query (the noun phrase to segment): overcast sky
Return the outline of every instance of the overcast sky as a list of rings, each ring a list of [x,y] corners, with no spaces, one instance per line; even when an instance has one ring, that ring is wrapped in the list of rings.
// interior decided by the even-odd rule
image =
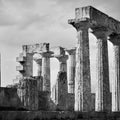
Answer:
[[[62,46],[67,48],[74,47],[77,41],[76,38],[76,31],[72,26],[67,23],[68,19],[73,18],[74,18],[75,14],[75,8],[89,5],[93,6],[107,14],[119,20],[120,20],[120,0],[0,0],[0,48],[2,59],[2,86],[13,83],[12,82],[12,81],[18,73],[16,71],[16,58],[20,52],[22,48],[21,46],[24,44],[32,44],[44,42],[49,42],[51,47],[54,46]],[[94,82],[93,89],[94,89],[95,84],[96,80],[95,71],[95,57],[96,41],[94,36],[90,34],[90,48],[91,60],[92,78],[93,84]],[[113,74],[113,70],[112,61],[113,56],[112,52],[113,50],[112,45],[113,44],[109,43],[109,47],[110,65],[111,70],[110,72],[112,76]],[[56,68],[52,63],[52,70],[53,70],[52,74],[59,68]]]

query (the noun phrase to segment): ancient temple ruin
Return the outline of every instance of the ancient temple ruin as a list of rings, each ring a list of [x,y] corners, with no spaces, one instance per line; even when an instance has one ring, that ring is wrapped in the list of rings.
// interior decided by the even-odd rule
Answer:
[[[111,111],[111,104],[112,106],[112,110],[115,111],[119,111],[119,106],[120,102],[119,95],[119,72],[120,74],[119,67],[119,42],[120,26],[120,22],[94,8],[90,6],[86,7],[78,8],[75,9],[75,19],[71,19],[67,22],[77,29],[78,39],[76,51],[76,64],[75,85],[75,110],[78,111],[88,111],[91,104],[91,95],[90,90],[91,92],[91,86],[90,82],[91,82],[90,74],[90,70],[89,49],[89,45],[88,30],[91,29],[93,34],[96,36],[97,40],[97,67],[98,83],[97,90],[95,98],[96,98],[95,109],[97,111]],[[112,92],[112,97],[110,91],[109,75],[108,54],[108,49],[107,40],[109,40],[113,43],[115,51],[115,77],[114,86],[111,86],[114,88],[114,92]],[[110,102],[114,100],[113,104]],[[109,38],[109,39],[106,38],[110,37]]]
[[[31,45],[22,45],[22,51],[16,59],[20,65],[16,67],[16,70],[19,71],[19,76],[15,79],[19,79],[19,83],[17,85],[13,85],[12,88],[17,88],[17,92],[21,102],[21,106],[29,110],[35,110],[58,111],[66,111],[95,112],[119,112],[120,110],[120,62],[120,40],[119,42],[120,36],[120,22],[109,16],[94,8],[90,6],[79,8],[75,9],[75,19],[69,19],[68,22],[71,25],[77,30],[77,39],[78,39],[76,47],[70,49],[64,48],[60,46],[53,49],[51,49],[49,43],[43,43]],[[89,42],[89,30],[95,35],[97,44],[97,72],[98,84],[96,93],[91,93],[91,80],[90,65]],[[108,48],[107,44],[108,40],[113,43],[115,55],[115,62],[114,60],[115,68],[115,80],[113,86],[112,84],[113,89],[112,93],[110,92],[109,71]],[[59,61],[59,71],[56,80],[56,84],[51,89],[50,70],[51,72],[50,59],[55,58]],[[35,61],[38,68],[37,75],[33,77],[33,61]],[[3,90],[2,87],[0,92]],[[69,60],[68,65],[67,60]],[[67,65],[69,69],[67,70]]]
[[[94,109],[93,106],[95,106],[95,111],[111,111],[111,109],[114,111],[119,111],[119,74],[119,41],[120,25],[119,21],[114,19],[94,8],[90,6],[86,7],[78,8],[75,9],[75,19],[68,20],[68,23],[75,27],[77,31],[77,35],[78,39],[77,46],[76,48],[66,49],[67,48],[57,47],[52,51],[50,51],[49,44],[47,43],[32,45],[23,45],[23,51],[17,59],[18,62],[22,65],[16,68],[21,74],[22,77],[28,77],[32,76],[33,67],[32,65],[33,59],[36,61],[39,67],[38,72],[38,76],[43,84],[39,85],[40,88],[44,88],[41,90],[50,92],[53,95],[55,103],[59,109],[63,110],[67,110],[69,102],[67,101],[71,101],[72,105],[71,110],[74,105],[74,111],[90,111]],[[96,36],[97,40],[97,66],[98,82],[97,91],[95,97],[95,103],[92,103],[94,98],[91,92],[91,80],[90,69],[89,46],[89,29],[91,29],[91,32]],[[116,74],[114,90],[111,97],[110,89],[109,76],[108,53],[108,47],[107,42],[108,38],[113,43],[115,50],[115,63],[116,69],[115,67]],[[50,58],[57,58],[60,64],[58,76],[57,81],[51,92],[50,84]],[[67,60],[69,59],[68,67],[69,65],[69,71],[67,71]],[[34,57],[35,54],[38,54],[39,57]],[[67,72],[69,72],[69,75],[67,79]],[[113,98],[115,102],[112,104]],[[68,55],[65,54],[68,53]]]

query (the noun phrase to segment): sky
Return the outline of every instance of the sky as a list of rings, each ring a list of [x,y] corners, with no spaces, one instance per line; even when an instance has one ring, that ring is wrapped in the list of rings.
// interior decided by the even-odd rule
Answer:
[[[16,57],[18,56],[22,49],[22,45],[29,44],[33,44],[46,42],[50,43],[51,48],[52,47],[57,46],[62,46],[66,48],[70,48],[75,47],[75,46],[77,42],[76,31],[72,26],[68,24],[67,20],[75,17],[75,8],[81,7],[85,6],[90,5],[109,15],[118,20],[120,20],[120,12],[119,14],[120,9],[119,4],[120,6],[120,0],[0,0],[0,49],[2,60],[1,73],[2,71],[2,86],[5,86],[13,83],[13,79],[15,79],[18,72],[16,72]],[[90,53],[91,69],[91,73],[92,89],[94,92],[97,81],[96,78],[96,55],[95,57],[96,49],[96,37],[91,34],[89,35],[90,41]],[[113,63],[114,57],[113,48],[112,44],[108,41],[110,72],[110,80],[112,81],[114,77],[114,67]],[[51,60],[51,74],[52,84],[54,84],[57,75],[58,67],[59,62],[55,60]],[[56,61],[56,65],[54,65],[54,61]]]

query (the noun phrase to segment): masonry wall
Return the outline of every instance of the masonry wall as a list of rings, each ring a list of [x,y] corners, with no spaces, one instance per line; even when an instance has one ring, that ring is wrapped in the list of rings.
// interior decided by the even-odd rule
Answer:
[[[27,77],[33,76],[33,57],[32,53],[26,53],[26,62],[23,64],[24,68],[25,71],[23,75]]]
[[[66,110],[67,108],[67,95],[68,91],[67,86],[67,73],[65,72],[58,72],[57,80],[56,87],[56,101],[57,109],[60,110]]]
[[[4,109],[3,110],[7,108],[8,109],[18,109],[22,107],[21,101],[20,100],[17,94],[17,89],[15,88],[10,88],[0,87],[0,109]]]
[[[37,80],[31,79],[32,78],[27,78],[22,80],[21,79],[20,84],[18,90],[18,94],[24,107],[29,110],[38,110],[38,95],[37,84]]]

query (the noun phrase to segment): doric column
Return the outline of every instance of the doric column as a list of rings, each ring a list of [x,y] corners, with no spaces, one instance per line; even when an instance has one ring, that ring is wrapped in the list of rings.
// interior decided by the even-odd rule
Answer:
[[[68,93],[74,93],[74,89],[75,79],[75,53],[76,49],[68,49],[70,50],[66,50],[69,55],[68,58],[69,58],[68,65]]]
[[[51,91],[50,86],[50,60],[51,54],[52,54],[54,53],[49,51],[47,52],[40,53],[42,54],[42,69],[43,83],[43,91],[49,91],[50,92]]]
[[[60,56],[55,56],[59,61],[59,71],[66,72],[67,72],[67,63],[68,55],[58,55]]]
[[[100,27],[102,28],[97,28],[93,30],[93,34],[96,36],[97,40],[97,75],[98,83],[96,95],[96,111],[110,111],[110,100],[111,102],[110,93],[110,89],[109,85],[110,87],[109,80],[109,70],[108,55],[108,51],[107,38],[108,32],[106,28]]]
[[[75,105],[74,107],[75,111],[90,111],[91,105],[90,106],[91,102],[91,87],[90,72],[90,68],[89,51],[89,43],[88,32],[89,24],[88,20],[78,21],[80,20],[74,21],[70,21],[69,19],[69,24],[72,24],[77,30],[77,35],[78,39],[76,51],[76,62],[75,79]]]
[[[115,54],[114,60],[115,74],[115,78],[113,79],[112,86],[112,111],[120,111],[120,35],[112,35],[110,36],[110,40],[113,44],[114,50],[114,56]]]
[[[37,56],[34,56],[34,60],[37,64],[37,69],[38,67],[37,72],[37,76],[41,76],[42,70],[42,56],[39,54],[34,54]]]

